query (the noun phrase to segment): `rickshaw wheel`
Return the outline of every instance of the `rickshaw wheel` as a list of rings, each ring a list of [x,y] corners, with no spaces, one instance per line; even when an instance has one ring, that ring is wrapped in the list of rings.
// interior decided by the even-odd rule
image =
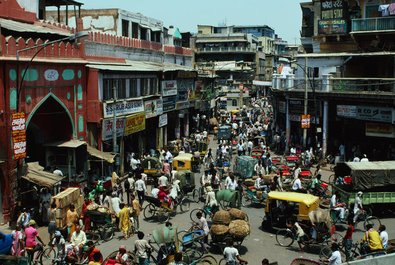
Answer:
[[[202,187],[193,189],[192,196],[192,198],[194,202],[198,203],[200,202],[200,198],[201,188]]]
[[[179,206],[180,206],[181,213],[182,212],[188,212],[190,209],[190,202],[188,198],[183,198],[185,199],[182,199]]]
[[[43,265],[49,265],[53,263],[56,258],[57,254],[55,250],[56,249],[50,248],[45,248],[40,258],[40,263]]]
[[[187,264],[191,264],[199,259],[203,256],[203,253],[194,247],[191,247],[186,249],[183,254],[183,261],[187,263]]]
[[[324,243],[321,247],[319,255],[320,259],[328,259],[332,254],[331,246],[325,244]]]
[[[241,205],[244,207],[246,207],[250,205],[248,196],[247,194],[243,194],[242,196]]]
[[[281,246],[287,247],[291,245],[293,245],[292,244],[294,240],[294,234],[288,229],[281,229],[277,231],[276,235],[276,239],[277,243]]]
[[[153,217],[156,213],[156,207],[152,204],[150,203],[144,208],[143,213],[145,219],[152,219]]]
[[[112,224],[105,224],[101,230],[101,239],[105,242],[109,241],[114,237],[115,231],[115,226]]]
[[[374,228],[377,230],[381,224],[381,223],[380,219],[374,216],[369,216],[364,222],[363,224],[364,226],[365,231],[366,229],[367,224],[371,224],[373,227]]]
[[[217,265],[218,263],[216,259],[211,255],[206,255],[202,257],[197,263],[197,265]]]
[[[207,216],[206,212],[205,212],[201,209],[193,209],[190,213],[190,218],[193,223],[198,223],[198,218],[196,216],[197,213],[200,212],[202,213],[202,216],[206,218],[206,214]]]

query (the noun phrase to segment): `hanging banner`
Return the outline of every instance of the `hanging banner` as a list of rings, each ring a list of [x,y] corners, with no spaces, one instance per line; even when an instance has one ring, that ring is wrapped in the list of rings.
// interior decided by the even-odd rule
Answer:
[[[309,129],[310,127],[310,115],[308,114],[306,115],[301,115],[301,128],[304,129]]]
[[[113,139],[113,120],[111,119],[105,119],[103,120],[102,129],[102,139],[103,141],[107,141]],[[116,136],[119,137],[123,136],[124,132],[125,124],[125,118],[117,118],[116,121]]]
[[[25,113],[21,112],[16,113],[12,114],[12,138],[14,157],[15,160],[25,158],[26,156],[26,118]]]
[[[158,126],[159,128],[167,125],[168,123],[168,115],[166,114],[162,114],[164,115],[160,115],[159,118],[159,124]]]
[[[125,120],[125,127],[124,136],[127,136],[134,133],[145,130],[145,113],[143,112],[141,113],[136,114],[126,117]]]
[[[158,99],[156,100],[152,100],[146,101],[144,102],[144,106],[146,118],[149,118],[157,116],[163,114],[163,103],[162,99]]]

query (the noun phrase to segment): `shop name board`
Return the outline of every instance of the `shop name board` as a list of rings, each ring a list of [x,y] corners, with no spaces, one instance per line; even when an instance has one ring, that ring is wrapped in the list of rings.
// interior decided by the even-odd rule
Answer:
[[[347,34],[347,23],[346,19],[347,3],[342,0],[322,0],[321,3],[321,19],[318,23],[318,28],[319,34]]]
[[[12,129],[12,141],[13,145],[14,159],[18,159],[25,158],[26,156],[26,118],[25,113],[21,112],[16,113],[12,114],[12,121],[11,125]]]
[[[159,99],[155,100],[145,101],[144,104],[145,114],[146,118],[149,118],[157,116],[162,114],[163,112],[163,104],[162,99]]]
[[[163,103],[163,112],[168,112],[174,110],[175,110],[176,104],[176,97],[165,97],[162,99]]]
[[[195,71],[178,71],[177,76],[177,78],[193,78],[191,79],[197,78],[197,72]]]
[[[373,123],[366,122],[365,132],[366,136],[381,137],[391,138],[395,138],[395,126],[391,124]]]
[[[111,119],[105,119],[103,120],[102,129],[102,139],[103,141],[107,141],[113,139],[113,120]],[[118,137],[122,137],[124,134],[125,122],[125,118],[117,118],[116,121],[116,136]]]
[[[343,105],[337,105],[337,115],[341,117],[352,118],[361,120],[381,122],[388,123],[393,123],[393,117],[394,109],[388,108],[375,107],[367,106]]]
[[[345,4],[343,0],[324,0],[326,1],[321,1],[321,19],[325,20],[332,19],[337,19],[344,18]]]
[[[109,118],[113,116],[114,114],[114,108],[115,110],[116,116],[122,116],[135,113],[142,112],[144,111],[144,107],[143,102],[142,100],[117,100],[117,101],[114,105],[114,101],[108,102],[104,102],[103,105],[104,118]]]
[[[124,136],[127,136],[134,133],[145,130],[145,113],[143,112],[141,113],[136,114],[126,117],[125,120],[125,125]]]
[[[342,19],[335,19],[337,20],[332,20],[328,21],[322,20],[319,21],[318,26],[319,34],[346,34],[347,32],[347,25],[348,25],[346,21]]]
[[[168,123],[168,115],[166,114],[162,114],[164,115],[160,115],[159,118],[159,123],[158,127],[162,127],[167,125]]]
[[[175,80],[166,80],[161,82],[162,90],[162,96],[170,96],[177,95],[177,81]]]

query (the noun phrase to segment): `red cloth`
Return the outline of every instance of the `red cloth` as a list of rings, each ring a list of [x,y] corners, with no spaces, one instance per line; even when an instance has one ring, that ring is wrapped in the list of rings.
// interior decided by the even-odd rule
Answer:
[[[344,237],[344,239],[352,239],[352,235],[354,231],[354,227],[351,223],[348,227],[348,228]]]

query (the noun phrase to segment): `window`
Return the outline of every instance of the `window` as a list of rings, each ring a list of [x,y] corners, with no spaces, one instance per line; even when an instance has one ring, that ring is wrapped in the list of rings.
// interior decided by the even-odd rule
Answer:
[[[143,40],[147,40],[147,34],[148,36],[147,32],[148,32],[146,28],[140,27],[140,39]]]
[[[127,20],[123,20],[122,18],[122,36],[127,37],[129,37],[129,21]]]
[[[150,95],[149,87],[150,83],[149,82],[149,78],[142,78],[141,81],[141,94],[142,96],[146,96]]]
[[[118,99],[122,99],[126,98],[126,80],[124,79],[104,79],[103,82],[103,100],[109,100],[113,99],[113,88],[116,87],[117,89],[117,97]]]
[[[158,80],[155,78],[151,78],[150,81],[150,89],[151,95],[153,95],[158,94],[159,90],[158,92]]]
[[[232,105],[233,107],[237,107],[238,105],[237,99],[232,99]]]
[[[134,79],[130,79],[129,96],[130,98],[139,97],[140,95],[139,86],[138,88],[138,83],[139,79],[135,78]]]
[[[134,38],[138,39],[139,30],[138,28],[138,24],[133,22],[132,23],[132,38]]]

